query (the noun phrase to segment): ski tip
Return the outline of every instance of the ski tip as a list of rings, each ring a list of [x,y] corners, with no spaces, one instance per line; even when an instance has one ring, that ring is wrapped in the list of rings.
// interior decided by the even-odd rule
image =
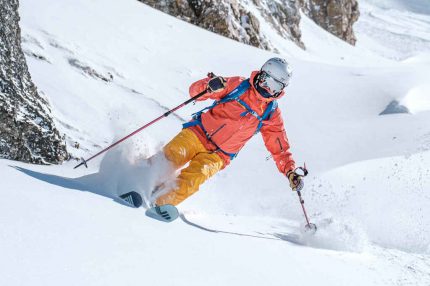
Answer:
[[[171,222],[175,220],[179,217],[179,212],[177,208],[175,206],[166,204],[168,205],[156,206],[151,208],[147,210],[146,210],[145,214],[149,217],[164,222]]]

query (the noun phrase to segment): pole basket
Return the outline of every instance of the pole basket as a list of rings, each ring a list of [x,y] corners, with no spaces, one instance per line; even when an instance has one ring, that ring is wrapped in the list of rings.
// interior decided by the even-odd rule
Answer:
[[[310,234],[314,234],[317,230],[317,226],[315,224],[311,223],[310,223],[306,225],[305,226],[305,232]]]
[[[81,163],[74,167],[74,169],[75,169],[83,165],[87,168],[88,168],[87,162],[82,156],[81,158]]]

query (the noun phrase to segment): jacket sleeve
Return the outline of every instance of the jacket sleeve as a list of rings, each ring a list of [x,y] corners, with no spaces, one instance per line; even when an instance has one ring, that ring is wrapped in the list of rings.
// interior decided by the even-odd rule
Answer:
[[[281,173],[285,174],[289,171],[295,169],[295,162],[292,157],[292,153],[289,151],[290,147],[288,139],[285,130],[280,110],[279,108],[276,108],[271,118],[267,121],[265,121],[263,126],[261,129],[261,133],[267,150],[271,153],[274,160],[278,168]]]
[[[197,99],[197,101],[203,101],[208,99],[212,99],[217,100],[222,98],[229,93],[235,88],[236,88],[242,79],[241,77],[228,77],[230,78],[225,78],[227,82],[226,81],[226,86],[223,90],[216,92],[209,92]],[[190,97],[192,97],[205,90],[210,79],[209,77],[205,78],[197,81],[190,85],[189,92]]]

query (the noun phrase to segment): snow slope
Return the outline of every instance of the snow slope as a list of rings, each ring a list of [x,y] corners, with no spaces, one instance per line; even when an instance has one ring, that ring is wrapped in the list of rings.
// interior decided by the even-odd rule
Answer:
[[[3,186],[0,201],[0,275],[7,285],[127,285],[156,283],[163,285],[283,285],[287,283],[305,285],[430,285],[430,244],[429,183],[430,141],[428,96],[429,52],[419,47],[420,55],[401,62],[393,60],[392,50],[380,57],[384,50],[367,28],[362,31],[367,37],[363,46],[354,48],[325,32],[308,19],[303,18],[303,38],[309,50],[305,52],[286,41],[284,54],[294,67],[294,79],[280,103],[294,156],[299,164],[305,161],[311,172],[303,192],[310,216],[320,227],[316,237],[304,237],[298,230],[304,219],[296,195],[288,190],[286,179],[278,173],[259,136],[254,137],[229,167],[205,184],[200,191],[180,206],[181,211],[194,225],[179,220],[170,224],[163,224],[145,217],[144,212],[126,207],[114,199],[122,191],[134,189],[142,192],[151,187],[157,170],[149,170],[145,160],[178,132],[191,113],[210,103],[202,103],[187,107],[136,136],[102,158],[92,161],[89,169],[71,169],[77,162],[68,162],[60,166],[32,166],[4,160],[0,161]],[[74,156],[88,156],[185,100],[189,84],[211,71],[223,75],[247,75],[274,54],[234,42],[163,14],[136,1],[40,0],[36,6],[32,1],[23,0],[20,8],[22,32],[29,67],[36,85],[50,100],[58,127],[67,135],[66,140]],[[406,102],[414,114],[377,115],[394,99]],[[413,16],[404,21],[413,26]],[[380,9],[369,2],[368,9]],[[276,37],[263,25],[270,37]]]
[[[253,229],[260,227],[269,228],[273,234],[267,237],[280,237],[280,240],[207,232],[179,221],[169,224],[164,224],[147,218],[142,210],[129,208],[104,198],[75,190],[76,186],[66,178],[75,175],[69,165],[61,169],[30,166],[14,162],[12,167],[7,167],[12,163],[2,160],[0,164],[1,172],[7,178],[6,191],[2,193],[2,213],[0,220],[2,226],[0,267],[2,280],[5,285],[153,285],[262,285],[313,285],[317,282],[322,285],[390,285],[404,281],[425,285],[428,267],[425,256],[372,246],[363,252],[336,251],[304,247],[282,239],[282,235],[287,235],[281,219],[244,218],[245,222],[253,224]],[[247,226],[240,223],[234,231],[241,232]],[[230,220],[227,216],[223,221],[224,228]]]
[[[422,55],[428,55],[430,51],[430,31],[428,27],[430,22],[430,2],[426,0],[360,0],[360,17],[354,28],[358,38],[357,48],[365,47],[384,57],[399,60],[403,60],[412,57]]]

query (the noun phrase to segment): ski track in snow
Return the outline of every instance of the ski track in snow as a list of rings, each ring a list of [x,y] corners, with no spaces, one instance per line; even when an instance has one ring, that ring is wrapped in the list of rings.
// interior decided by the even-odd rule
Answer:
[[[180,124],[209,101],[184,108],[90,163],[90,168],[73,170],[74,160],[59,166],[34,166],[0,159],[2,179],[0,206],[0,280],[7,285],[131,285],[140,284],[183,285],[316,285],[430,285],[430,195],[430,160],[429,99],[430,42],[428,13],[415,14],[422,0],[405,3],[411,10],[399,10],[401,0],[364,0],[357,28],[358,44],[355,49],[324,31],[303,15],[301,28],[307,51],[303,51],[281,38],[263,21],[260,28],[294,67],[293,80],[280,104],[294,156],[298,164],[306,161],[310,171],[303,194],[311,220],[319,226],[315,237],[302,233],[304,220],[296,194],[288,190],[287,180],[278,173],[259,136],[253,138],[229,167],[207,182],[200,191],[180,206],[182,218],[168,225],[146,218],[143,211],[126,207],[116,196],[134,189],[149,198],[148,191],[160,182],[174,177],[162,158],[152,156],[181,129]],[[69,151],[76,157],[87,157],[187,99],[188,85],[210,71],[222,75],[247,75],[274,54],[243,45],[179,21],[133,0],[122,1],[40,0],[37,5],[26,0],[20,3],[23,44],[32,78],[51,103],[58,128],[65,133]],[[378,115],[393,99],[410,109],[410,114]],[[250,3],[249,10],[257,12],[256,7]]]

